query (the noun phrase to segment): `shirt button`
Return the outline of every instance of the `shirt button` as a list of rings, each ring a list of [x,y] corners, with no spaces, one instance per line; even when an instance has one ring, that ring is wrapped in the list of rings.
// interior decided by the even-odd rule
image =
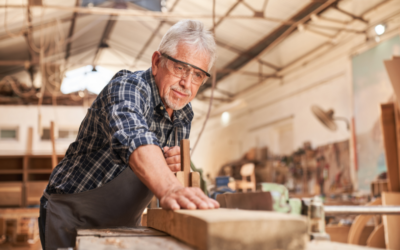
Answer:
[[[163,110],[165,108],[161,106],[160,109]]]

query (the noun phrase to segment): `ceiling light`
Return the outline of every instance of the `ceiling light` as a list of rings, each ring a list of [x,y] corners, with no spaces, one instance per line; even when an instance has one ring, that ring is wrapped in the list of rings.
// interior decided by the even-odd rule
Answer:
[[[376,25],[374,29],[376,33],[376,34],[380,36],[380,35],[384,34],[385,30],[386,30],[386,26],[383,24],[380,24]]]
[[[227,126],[229,124],[230,120],[230,113],[228,112],[223,112],[221,116],[221,123],[223,126]]]

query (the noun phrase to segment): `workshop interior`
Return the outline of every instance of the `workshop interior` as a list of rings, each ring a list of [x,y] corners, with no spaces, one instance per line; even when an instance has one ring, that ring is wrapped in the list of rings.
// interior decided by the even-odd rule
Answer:
[[[163,209],[163,200],[154,196],[144,210],[137,226],[75,228],[76,240],[71,248],[60,247],[56,249],[179,249],[354,250],[383,249],[400,250],[400,0],[0,0],[0,250],[43,249],[38,221],[41,199],[56,166],[65,161],[67,151],[83,133],[87,117],[94,112],[104,112],[93,105],[120,70],[145,71],[154,66],[154,55],[168,30],[177,23],[187,19],[200,21],[216,42],[216,58],[212,67],[206,70],[184,61],[188,80],[203,72],[208,74],[189,105],[193,111],[189,137],[174,143],[180,149],[180,170],[174,173],[181,186],[195,189],[219,203],[219,209]],[[168,63],[183,63],[173,58]],[[108,116],[98,116],[99,123]]]

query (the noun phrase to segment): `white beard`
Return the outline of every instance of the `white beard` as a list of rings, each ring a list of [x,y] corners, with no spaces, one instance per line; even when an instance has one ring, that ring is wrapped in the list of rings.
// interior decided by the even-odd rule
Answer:
[[[176,90],[182,93],[184,93],[188,95],[187,99],[188,98],[189,100],[192,94],[190,90],[184,89],[174,85],[175,86],[171,86],[167,91],[164,97],[165,102],[169,108],[173,109],[174,110],[179,110],[186,106],[188,102],[185,103],[180,106],[177,106],[180,100],[179,97],[175,103],[174,100],[171,100],[169,96],[171,90]]]

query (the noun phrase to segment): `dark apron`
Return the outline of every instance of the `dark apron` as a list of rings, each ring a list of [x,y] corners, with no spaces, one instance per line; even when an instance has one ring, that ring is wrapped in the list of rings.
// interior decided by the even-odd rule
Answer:
[[[134,227],[140,225],[142,213],[153,197],[153,193],[139,180],[130,167],[128,167],[115,178],[106,184],[97,188],[84,192],[73,194],[48,194],[44,191],[44,196],[48,199],[47,208],[45,232],[45,250],[54,250],[58,248],[66,248],[75,246],[77,232],[76,228],[117,227],[125,226],[128,227]]]

